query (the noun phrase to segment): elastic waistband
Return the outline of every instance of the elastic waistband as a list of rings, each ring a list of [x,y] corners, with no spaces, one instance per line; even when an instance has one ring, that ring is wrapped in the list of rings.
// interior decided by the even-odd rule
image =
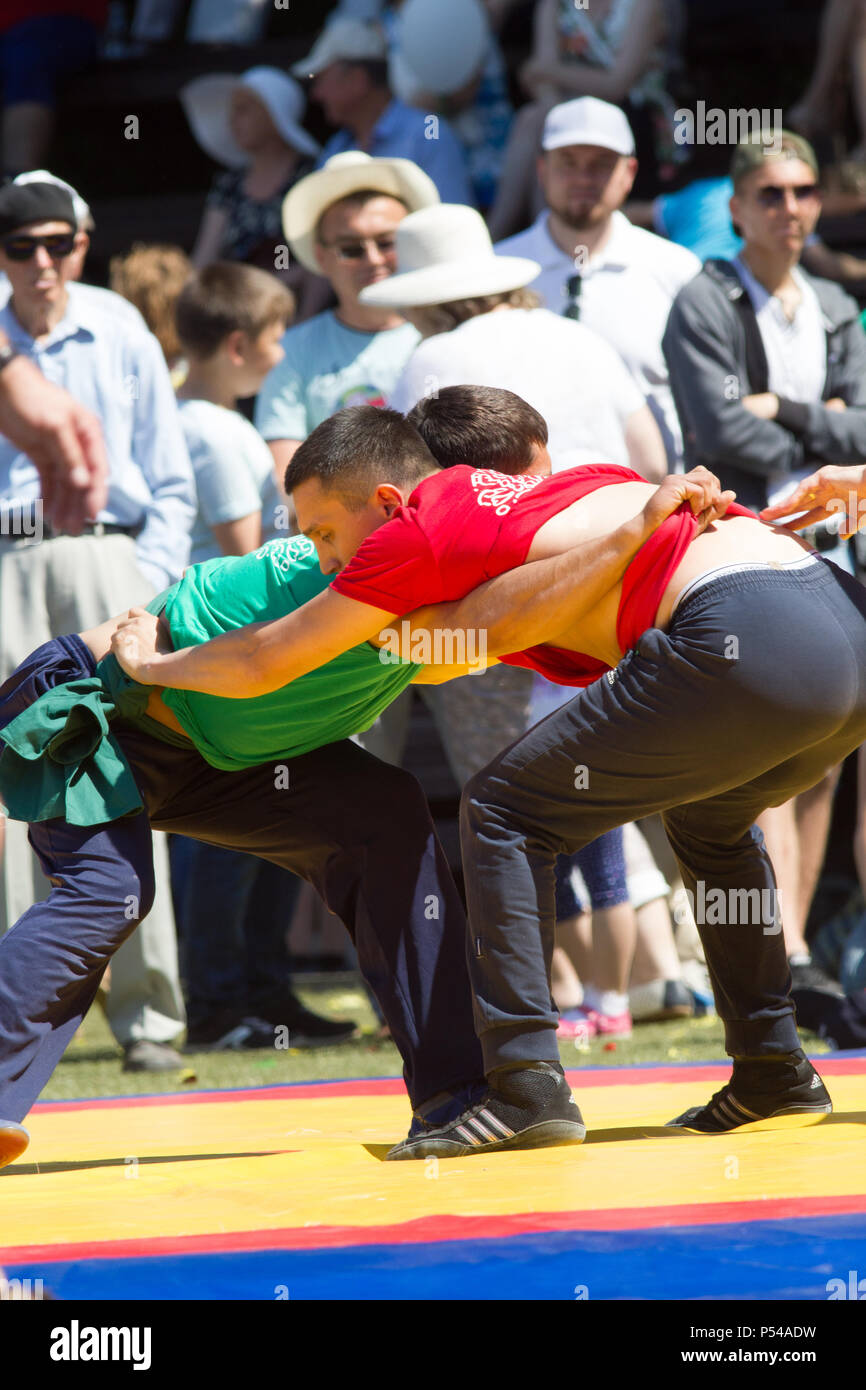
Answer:
[[[833,564],[818,554],[810,554],[799,560],[785,564],[761,563],[752,562],[722,567],[699,577],[686,587],[677,601],[671,617],[671,623],[678,621],[686,611],[694,611],[699,605],[711,602],[720,595],[783,588],[817,591],[834,585],[838,572]]]

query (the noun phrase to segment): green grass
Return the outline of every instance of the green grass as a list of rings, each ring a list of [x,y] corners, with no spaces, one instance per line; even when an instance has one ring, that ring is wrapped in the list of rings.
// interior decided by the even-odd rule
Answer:
[[[113,1040],[100,1007],[92,1009],[41,1097],[50,1100],[116,1095],[260,1086],[351,1077],[401,1076],[401,1062],[393,1044],[376,1040],[376,1020],[361,988],[317,984],[297,987],[306,1004],[329,1016],[357,1018],[362,1030],[360,1039],[338,1046],[312,1050],[268,1050],[190,1054],[185,1060],[185,1071],[161,1073],[125,1073],[122,1069],[122,1053]],[[596,1038],[580,1049],[567,1042],[559,1048],[564,1066],[571,1068],[586,1066],[624,1066],[640,1064],[724,1059],[723,1029],[718,1019],[714,1017],[636,1025],[632,1038],[609,1043]],[[805,1044],[812,1053],[828,1052],[826,1044],[804,1032]]]

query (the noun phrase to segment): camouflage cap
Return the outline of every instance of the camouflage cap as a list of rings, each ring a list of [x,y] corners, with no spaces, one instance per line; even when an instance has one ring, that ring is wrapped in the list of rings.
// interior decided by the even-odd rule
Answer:
[[[736,187],[745,177],[772,159],[802,160],[811,168],[817,181],[819,174],[818,162],[811,144],[803,137],[785,130],[768,130],[753,138],[740,142],[735,148],[730,169],[730,178]]]

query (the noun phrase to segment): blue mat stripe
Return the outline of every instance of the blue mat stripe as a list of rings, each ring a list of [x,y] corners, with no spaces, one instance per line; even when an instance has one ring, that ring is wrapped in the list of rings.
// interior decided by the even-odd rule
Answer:
[[[33,1264],[6,1266],[7,1278],[41,1278],[62,1299],[184,1300],[201,1299],[301,1300],[523,1299],[692,1299],[699,1289],[701,1299],[828,1299],[828,1281],[835,1278],[849,1283],[850,1270],[866,1281],[866,1214],[617,1232],[553,1232],[508,1239],[361,1246],[332,1249],[217,1253],[82,1261],[40,1267]]]

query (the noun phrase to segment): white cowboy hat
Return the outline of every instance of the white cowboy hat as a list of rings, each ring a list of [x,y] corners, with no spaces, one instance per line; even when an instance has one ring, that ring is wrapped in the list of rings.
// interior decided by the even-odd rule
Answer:
[[[445,95],[453,93],[465,86],[484,62],[490,45],[490,29],[481,0],[407,0],[399,12],[396,31],[396,46],[391,55],[389,66],[389,80],[393,94],[410,103],[422,93]]]
[[[532,260],[495,254],[486,223],[478,212],[462,204],[443,204],[408,216],[396,229],[396,243],[398,271],[392,276],[362,290],[359,297],[361,304],[378,307],[419,307],[508,292],[528,285],[540,275],[541,265]]]
[[[250,162],[250,156],[237,145],[231,134],[229,122],[229,104],[232,93],[239,88],[248,89],[263,102],[280,134],[289,146],[303,154],[317,156],[321,147],[301,125],[306,103],[304,91],[296,81],[278,69],[259,65],[239,75],[217,74],[200,77],[189,82],[180,90],[180,99],[196,142],[216,161],[231,168],[241,168]]]
[[[369,189],[402,200],[412,213],[439,203],[439,194],[433,181],[412,161],[404,159],[373,158],[360,151],[348,151],[334,156],[319,170],[298,181],[285,197],[282,213],[283,229],[291,250],[304,267],[318,274],[322,273],[315,256],[316,229],[323,214],[332,204],[352,193]]]
[[[384,60],[387,55],[387,43],[383,32],[378,25],[370,24],[350,16],[338,16],[327,25],[307,57],[292,65],[291,71],[297,76],[303,78],[314,77],[336,62],[343,61]]]

